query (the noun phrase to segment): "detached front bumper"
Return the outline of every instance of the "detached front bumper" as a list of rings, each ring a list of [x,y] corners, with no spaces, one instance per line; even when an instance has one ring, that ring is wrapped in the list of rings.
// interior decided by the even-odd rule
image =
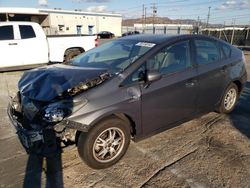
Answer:
[[[47,127],[41,130],[35,130],[31,128],[28,129],[23,127],[27,126],[28,125],[23,125],[18,119],[20,118],[17,113],[13,107],[12,103],[8,104],[8,108],[7,112],[12,124],[15,128],[20,141],[27,153],[33,153],[42,155],[46,156],[51,154],[58,150],[59,146],[59,143],[54,130],[50,127]]]
[[[28,150],[33,147],[35,142],[43,142],[44,140],[43,135],[43,131],[31,130],[25,129],[21,123],[21,122],[18,121],[18,118],[16,114],[15,116],[15,111],[13,108],[12,104],[11,102],[8,106],[8,110],[7,111],[9,118],[10,119],[12,124],[15,128],[17,132],[16,132],[22,144],[26,150]]]

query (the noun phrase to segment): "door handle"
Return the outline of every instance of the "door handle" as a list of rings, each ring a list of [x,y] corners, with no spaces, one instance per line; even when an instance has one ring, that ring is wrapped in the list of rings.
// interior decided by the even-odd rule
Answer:
[[[135,100],[137,100],[141,97],[134,95],[133,96],[132,95],[130,99]]]
[[[226,65],[222,67],[221,70],[222,73],[226,73],[227,66]]]
[[[185,87],[194,87],[198,81],[195,79],[190,79],[192,80],[188,80],[185,85],[187,86]]]
[[[18,43],[10,43],[7,45],[18,45]]]

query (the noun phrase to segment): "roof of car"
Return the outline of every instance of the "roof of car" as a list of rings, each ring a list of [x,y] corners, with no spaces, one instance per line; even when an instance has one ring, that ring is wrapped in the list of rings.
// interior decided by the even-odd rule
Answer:
[[[190,38],[194,37],[195,38],[203,37],[208,38],[212,38],[207,36],[201,35],[171,35],[153,34],[138,34],[136,35],[132,35],[126,36],[122,38],[119,39],[122,40],[129,40],[140,41],[152,43],[159,44],[166,42],[170,40],[179,39]]]

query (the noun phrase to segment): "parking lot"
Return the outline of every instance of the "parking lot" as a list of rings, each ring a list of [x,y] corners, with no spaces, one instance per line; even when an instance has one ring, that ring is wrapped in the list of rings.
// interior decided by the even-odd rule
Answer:
[[[108,169],[100,170],[94,170],[85,165],[80,159],[74,146],[66,147],[54,154],[45,158],[33,155],[27,155],[24,149],[23,149],[7,116],[7,107],[10,96],[14,96],[17,90],[17,83],[23,72],[17,72],[0,73],[0,173],[0,187],[108,187],[249,187],[250,183],[250,86],[250,78],[248,81],[237,106],[231,115],[222,115],[213,112],[197,118],[172,129],[159,134],[137,143],[131,143],[127,153],[123,159],[117,164]],[[247,67],[248,72],[250,72],[250,53],[246,51]]]

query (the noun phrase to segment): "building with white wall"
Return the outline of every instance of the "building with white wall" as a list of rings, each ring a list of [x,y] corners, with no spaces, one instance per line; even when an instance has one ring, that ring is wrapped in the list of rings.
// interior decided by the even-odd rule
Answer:
[[[144,33],[148,33],[163,34],[191,34],[193,31],[193,27],[195,27],[191,24],[134,24],[134,30],[140,31]],[[123,28],[123,30],[125,29],[127,28]]]
[[[0,21],[31,21],[39,23],[44,29],[47,35],[52,35],[59,34],[57,35],[78,34],[93,34],[97,33],[101,31],[109,31],[113,33],[117,36],[121,36],[121,30],[122,16],[121,14],[101,13],[85,12],[80,10],[68,11],[70,10],[52,9],[46,9],[24,8],[0,8]]]

